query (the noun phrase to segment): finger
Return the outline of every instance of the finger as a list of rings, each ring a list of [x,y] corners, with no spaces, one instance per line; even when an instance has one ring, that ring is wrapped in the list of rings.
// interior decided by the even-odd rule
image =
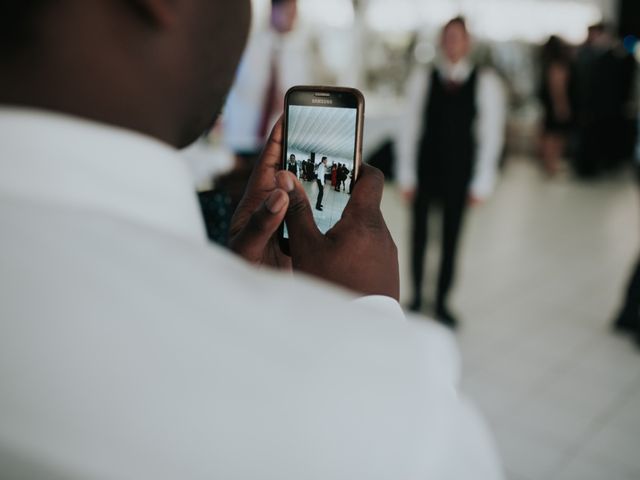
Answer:
[[[361,165],[360,174],[354,186],[351,197],[345,209],[347,216],[355,211],[370,210],[379,210],[380,208],[384,186],[384,176],[380,170],[368,165]]]
[[[290,172],[282,171],[277,174],[276,181],[278,186],[288,193],[289,199],[288,209],[285,217],[288,229],[290,233],[290,244],[292,248],[303,243],[313,241],[321,236],[313,217],[313,215],[308,197],[302,185],[294,175]]]
[[[281,168],[282,160],[282,140],[283,134],[282,130],[283,118],[281,116],[274,126],[262,152],[260,159],[253,173],[259,176],[263,176],[266,173],[276,174],[274,173]]]
[[[275,189],[252,215],[244,227],[230,242],[231,249],[251,262],[257,262],[261,260],[268,243],[276,232],[284,219],[289,203],[289,197],[286,192],[280,189]]]
[[[275,187],[275,175],[280,168],[282,133],[282,120],[280,119],[276,124],[273,129],[261,156],[254,167],[246,187],[245,192],[237,209],[232,224],[232,231],[238,226],[241,228],[246,224],[246,220],[262,203]]]

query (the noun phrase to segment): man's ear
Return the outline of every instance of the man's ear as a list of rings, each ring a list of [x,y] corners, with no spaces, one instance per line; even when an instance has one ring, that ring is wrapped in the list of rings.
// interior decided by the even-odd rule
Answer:
[[[144,22],[155,28],[163,28],[170,27],[175,21],[177,14],[177,0],[124,0]]]

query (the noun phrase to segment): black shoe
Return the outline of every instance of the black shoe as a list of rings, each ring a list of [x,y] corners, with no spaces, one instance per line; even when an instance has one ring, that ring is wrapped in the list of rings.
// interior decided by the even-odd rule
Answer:
[[[414,312],[420,312],[421,310],[421,303],[422,303],[420,298],[415,298],[409,305],[408,307],[409,311]]]
[[[612,327],[616,332],[624,334],[633,333],[636,331],[637,325],[634,321],[633,316],[623,310],[616,319],[613,323]]]
[[[323,207],[321,206],[316,206],[316,210],[323,211]]]
[[[450,311],[447,307],[441,306],[436,309],[436,319],[441,323],[449,327],[454,330],[458,328],[458,321],[454,315]]]

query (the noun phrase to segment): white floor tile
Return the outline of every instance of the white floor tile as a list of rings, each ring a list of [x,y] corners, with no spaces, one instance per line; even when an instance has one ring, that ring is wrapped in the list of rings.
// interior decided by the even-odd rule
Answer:
[[[635,479],[640,478],[640,450],[638,440],[638,436],[611,425],[608,425],[597,433],[585,443],[583,454],[592,458],[599,458],[618,465],[627,472],[633,473]]]
[[[506,470],[514,475],[537,480],[552,478],[554,474],[566,459],[567,451],[564,445],[544,436],[539,436],[528,431],[514,426],[500,426],[495,428],[497,442],[504,459]]]

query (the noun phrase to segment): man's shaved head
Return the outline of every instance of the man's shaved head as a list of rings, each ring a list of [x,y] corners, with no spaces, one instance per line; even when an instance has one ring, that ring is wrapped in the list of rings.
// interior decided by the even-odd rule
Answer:
[[[140,131],[179,147],[189,144],[208,127],[218,114],[231,83],[247,36],[250,18],[250,0],[0,0],[0,38],[2,42],[0,64],[0,102],[60,111]]]

